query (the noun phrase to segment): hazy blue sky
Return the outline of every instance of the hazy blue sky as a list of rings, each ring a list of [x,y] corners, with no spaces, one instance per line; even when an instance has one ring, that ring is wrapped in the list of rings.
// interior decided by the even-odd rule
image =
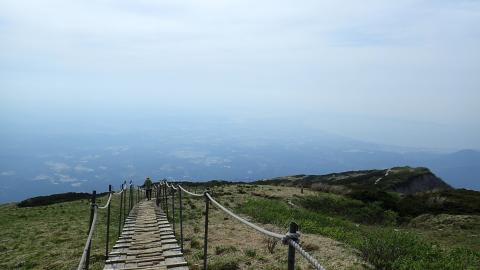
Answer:
[[[36,121],[54,123],[57,118],[107,123],[128,114],[140,116],[181,113],[193,115],[223,115],[236,119],[258,118],[285,123],[299,121],[332,132],[372,142],[410,146],[451,148],[480,148],[480,1],[445,0],[421,1],[221,1],[144,0],[86,1],[50,0],[38,1],[0,0],[0,109],[2,128],[15,128],[14,123]]]

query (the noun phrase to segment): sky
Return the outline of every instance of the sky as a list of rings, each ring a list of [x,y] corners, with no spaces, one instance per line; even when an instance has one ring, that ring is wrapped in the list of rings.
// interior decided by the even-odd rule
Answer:
[[[455,0],[415,1],[230,1],[146,0],[86,1],[52,0],[36,1],[0,0],[0,124],[3,130],[22,130],[60,127],[66,133],[71,126],[79,126],[92,129],[99,125],[106,129],[119,124],[118,118],[141,119],[172,117],[177,113],[206,118],[212,115],[222,115],[241,122],[250,119],[287,125],[296,122],[345,136],[375,143],[413,147],[452,149],[480,149],[480,1]]]

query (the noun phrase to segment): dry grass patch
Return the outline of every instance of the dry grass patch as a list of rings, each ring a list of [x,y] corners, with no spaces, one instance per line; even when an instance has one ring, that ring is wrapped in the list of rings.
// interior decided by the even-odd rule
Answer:
[[[209,269],[286,269],[287,256],[288,248],[279,241],[268,239],[263,235],[231,218],[211,205],[209,217],[209,238],[208,253]],[[359,258],[357,252],[334,240],[317,235],[301,234],[301,243],[328,269],[363,269],[364,262]],[[185,241],[186,252],[185,256],[192,270],[200,269],[203,264],[203,250],[204,216],[191,214],[190,211],[204,212],[205,203],[203,198],[190,200],[189,204],[195,204],[195,207],[186,207],[185,216],[192,218],[184,222],[184,236],[191,240]],[[294,196],[303,196],[310,195],[314,192],[306,189],[302,195],[299,188],[266,186],[241,185],[243,186],[225,186],[215,193],[224,195],[213,197],[222,204],[229,204],[229,208],[236,212],[234,208],[244,203],[246,199],[251,198],[251,191],[268,196],[275,196],[282,200],[286,200]],[[297,269],[313,269],[307,261],[297,254]],[[288,228],[280,228],[270,224],[259,224],[267,229],[284,234]],[[235,192],[240,189],[243,192]]]

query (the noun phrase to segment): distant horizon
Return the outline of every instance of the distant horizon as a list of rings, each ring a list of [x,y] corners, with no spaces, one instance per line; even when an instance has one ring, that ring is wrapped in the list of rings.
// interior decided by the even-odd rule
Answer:
[[[451,149],[480,148],[479,99],[480,45],[479,24],[480,1],[410,1],[398,3],[317,2],[233,1],[227,3],[213,2],[178,1],[121,3],[94,1],[86,3],[48,0],[44,2],[3,1],[0,5],[0,36],[4,42],[0,43],[0,128],[15,130],[16,123],[32,119],[26,126],[28,133],[56,121],[62,126],[55,128],[68,134],[74,126],[80,124],[86,128],[111,127],[122,124],[117,117],[149,121],[154,116],[184,114],[194,122],[204,115],[208,117],[218,115],[242,121],[250,119],[261,123],[262,119],[288,123],[303,122],[316,128],[368,142],[402,146]]]
[[[82,2],[67,0],[23,1],[5,0],[0,3],[0,157],[0,201],[49,191],[88,190],[101,186],[112,179],[149,173],[174,177],[215,178],[257,178],[276,175],[367,168],[382,168],[394,165],[429,166],[455,185],[478,189],[480,170],[480,105],[480,15],[480,1],[425,1],[413,0],[398,2],[366,1],[226,1],[95,1]],[[471,149],[475,152],[457,152]]]
[[[230,182],[235,183],[248,183],[265,180],[271,180],[277,178],[300,175],[320,175],[318,176],[333,174],[342,174],[340,173],[359,171],[377,170],[390,169],[388,168],[364,168],[366,169],[354,170],[350,170],[330,172],[318,174],[295,174],[279,175],[266,178],[250,179],[225,179],[221,178],[215,179],[183,179],[167,177],[160,177],[156,178],[156,176],[146,175],[144,179],[139,179],[133,180],[127,177],[125,180],[120,180],[112,184],[112,190],[115,191],[120,190],[119,186],[125,181],[129,184],[131,180],[134,186],[142,186],[147,176],[155,183],[166,179],[167,181],[176,182],[181,182],[202,183],[214,181]],[[57,193],[47,193],[38,195],[34,195],[30,197],[26,197],[17,201],[0,201],[1,204],[6,203],[17,203],[23,200],[31,198],[71,192],[82,193],[90,193],[93,191],[91,190],[80,191],[71,189],[73,190]],[[108,192],[108,186],[103,189],[96,190],[97,194],[102,193]],[[391,168],[398,167],[411,167],[411,166],[406,165],[392,166]],[[480,192],[480,188],[475,190]],[[465,187],[456,187],[461,189]],[[411,168],[419,168],[417,167],[413,167]]]

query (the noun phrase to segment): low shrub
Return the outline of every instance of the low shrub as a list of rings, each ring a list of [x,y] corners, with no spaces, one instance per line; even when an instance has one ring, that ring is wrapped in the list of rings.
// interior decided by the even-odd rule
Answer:
[[[331,215],[340,216],[358,223],[373,224],[382,224],[395,225],[398,216],[394,211],[390,210],[385,211],[381,206],[380,202],[365,203],[359,200],[347,198],[348,197],[331,194],[322,194],[315,196],[306,196],[302,198],[298,198],[297,201],[301,206],[308,209]]]
[[[246,250],[245,251],[245,255],[249,257],[253,257],[252,258],[256,256],[256,250],[254,249],[248,249]]]
[[[350,189],[344,186],[338,185],[332,185],[320,182],[318,182],[311,185],[311,189],[324,192],[338,194],[346,194],[351,191],[350,190]]]
[[[391,230],[375,230],[370,233],[365,235],[364,241],[362,241],[358,247],[364,259],[372,264],[378,269],[392,269],[392,268],[398,258],[404,258],[416,253],[421,249],[429,248],[415,236],[411,234],[398,232]]]
[[[275,248],[277,245],[279,241],[280,240],[270,237],[265,237],[264,240],[264,244],[265,242],[268,251],[272,254],[274,253]]]
[[[215,253],[216,255],[220,255],[226,253],[234,252],[237,251],[237,248],[233,246],[216,246],[215,249]]]
[[[264,199],[251,199],[239,208],[240,211],[252,217],[259,222],[275,224],[282,227],[288,227],[288,223],[295,221],[303,232],[320,234],[343,242],[360,251],[365,260],[378,269],[455,269],[480,269],[480,252],[467,249],[443,249],[434,243],[428,242],[413,234],[386,228],[374,228],[363,226],[356,226],[350,222],[338,218],[326,216],[319,212],[301,208],[291,209],[286,203]]]
[[[199,240],[195,238],[192,238],[190,242],[190,245],[191,249],[198,249],[202,247],[202,246]]]
[[[235,258],[226,258],[218,257],[221,259],[217,260],[214,260],[208,264],[208,269],[215,270],[235,270],[240,269],[239,262],[239,260]]]
[[[56,194],[45,196],[40,196],[31,198],[24,200],[17,204],[18,207],[31,207],[48,205],[65,202],[73,201],[81,199],[90,199],[92,195],[88,193],[81,193],[69,192],[67,193]],[[101,196],[105,194],[97,194],[97,196]]]

